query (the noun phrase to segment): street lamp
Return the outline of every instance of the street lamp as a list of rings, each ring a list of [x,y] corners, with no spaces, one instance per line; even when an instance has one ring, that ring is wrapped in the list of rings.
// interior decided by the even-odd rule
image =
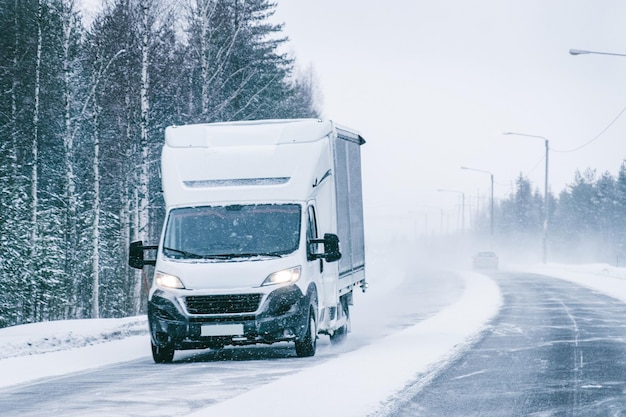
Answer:
[[[439,192],[448,192],[461,194],[462,198],[462,206],[461,211],[462,209],[461,224],[461,232],[464,233],[465,229],[465,194],[462,192],[457,190],[441,189],[436,190]]]
[[[574,49],[570,49],[569,52],[572,55],[594,54],[605,55],[618,56],[622,56],[626,57],[626,54],[613,53],[605,52],[594,51],[584,50]]]
[[[525,134],[521,133],[511,132],[504,132],[503,135],[514,135],[527,137],[538,138],[544,140],[545,144],[545,173],[544,196],[544,210],[543,233],[543,253],[542,258],[544,265],[547,261],[547,245],[548,223],[548,183],[549,161],[549,140],[542,136]]]
[[[494,224],[494,176],[491,172],[483,170],[462,166],[461,169],[465,170],[469,170],[490,175],[491,188],[490,195],[490,231],[491,243],[493,246]]]

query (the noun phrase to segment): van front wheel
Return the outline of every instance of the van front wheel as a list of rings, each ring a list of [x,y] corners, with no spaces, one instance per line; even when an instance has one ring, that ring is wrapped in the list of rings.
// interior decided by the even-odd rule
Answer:
[[[155,363],[171,363],[174,356],[175,350],[171,345],[166,345],[161,347],[156,345],[151,341],[152,353],[153,359]]]
[[[316,349],[317,330],[315,318],[313,309],[311,308],[308,315],[308,324],[307,329],[305,333],[301,339],[296,339],[295,343],[295,347],[296,353],[298,357],[310,357],[315,355]]]

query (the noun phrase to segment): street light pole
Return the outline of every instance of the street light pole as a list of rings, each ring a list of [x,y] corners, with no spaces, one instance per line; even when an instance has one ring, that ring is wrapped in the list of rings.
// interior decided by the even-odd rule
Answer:
[[[461,194],[462,198],[462,206],[461,211],[462,209],[461,222],[461,231],[463,235],[465,231],[465,195],[462,191],[445,189],[439,189],[436,191],[443,192],[449,192]]]
[[[503,135],[514,135],[527,137],[538,138],[544,140],[545,146],[545,172],[544,195],[544,209],[543,232],[543,247],[542,260],[544,264],[547,262],[547,247],[548,225],[549,212],[548,211],[548,187],[549,165],[549,140],[542,136],[525,134],[521,133],[511,132],[504,132]]]
[[[490,180],[491,184],[490,191],[490,231],[491,243],[493,247],[494,225],[494,176],[491,172],[483,170],[462,166],[461,169],[474,171],[490,175]]]
[[[570,49],[569,52],[572,55],[577,56],[575,55],[594,54],[602,55],[619,56],[626,57],[626,54],[615,53],[605,52],[594,51],[584,50],[574,49]]]

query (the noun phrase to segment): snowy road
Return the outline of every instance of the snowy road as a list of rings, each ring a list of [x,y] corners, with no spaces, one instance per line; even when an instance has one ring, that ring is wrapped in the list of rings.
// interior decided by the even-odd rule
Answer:
[[[371,254],[369,293],[356,295],[352,313],[353,330],[345,344],[333,347],[326,337],[320,337],[317,354],[311,358],[296,358],[292,346],[286,344],[235,349],[177,352],[172,365],[154,365],[150,356],[145,316],[116,319],[73,320],[25,325],[0,330],[0,416],[176,416],[195,417],[252,415],[266,417],[296,413],[302,417],[341,415],[345,417],[399,417],[405,415],[425,415],[468,416],[528,415],[559,416],[624,415],[625,365],[626,269],[605,265],[564,265],[506,266],[510,272],[487,273],[496,279],[466,271],[436,271],[419,269],[403,253],[395,262],[383,251]]]
[[[287,376],[324,363],[378,341],[386,336],[413,325],[457,300],[463,290],[462,281],[458,275],[447,272],[423,272],[405,280],[406,275],[396,273],[367,294],[357,294],[353,311],[353,330],[346,342],[339,346],[332,346],[326,337],[320,337],[317,354],[311,358],[296,358],[292,343],[244,348],[228,348],[221,351],[195,351],[177,352],[173,364],[156,366],[149,355],[149,338],[145,336],[145,358],[89,370],[37,380],[0,389],[1,415],[22,417],[61,415],[65,417],[80,416],[184,416]]]
[[[192,355],[186,354],[176,363],[169,365],[155,365],[150,357],[143,359],[61,377],[57,377],[0,391],[0,402],[3,408],[1,416],[47,416],[51,415],[76,416],[185,416],[192,410],[235,396],[251,388],[324,360],[328,354],[305,360],[296,359],[291,346],[284,345],[280,347],[225,350],[223,354],[208,351]]]
[[[501,288],[505,303],[483,339],[470,350],[453,362],[426,387],[416,386],[408,388],[378,416],[394,417],[437,416],[582,416],[626,416],[626,304],[586,288],[568,282],[530,274],[514,273],[493,274]]]

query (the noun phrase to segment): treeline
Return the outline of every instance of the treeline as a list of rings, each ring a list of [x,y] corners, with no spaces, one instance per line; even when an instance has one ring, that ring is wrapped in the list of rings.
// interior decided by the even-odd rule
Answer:
[[[608,172],[598,175],[595,170],[589,168],[582,172],[576,172],[573,181],[556,197],[550,192],[548,196],[548,206],[547,253],[549,262],[602,262],[622,266],[626,265],[626,162],[621,165],[616,177]],[[515,191],[507,198],[497,203],[495,209],[495,240],[498,246],[513,254],[517,253],[521,257],[535,253],[528,259],[541,259],[544,217],[544,190],[534,189],[528,179],[521,175],[517,178]],[[477,231],[485,237],[489,232],[489,212],[482,210],[476,223]]]
[[[142,312],[147,280],[126,266],[127,248],[130,240],[157,241],[163,208],[158,168],[164,129],[168,125],[219,121],[318,116],[310,77],[297,75],[293,60],[280,50],[286,39],[281,33],[283,27],[270,22],[276,5],[265,0],[111,0],[86,28],[75,0],[0,0],[0,327],[36,321],[73,318],[126,316]]]

